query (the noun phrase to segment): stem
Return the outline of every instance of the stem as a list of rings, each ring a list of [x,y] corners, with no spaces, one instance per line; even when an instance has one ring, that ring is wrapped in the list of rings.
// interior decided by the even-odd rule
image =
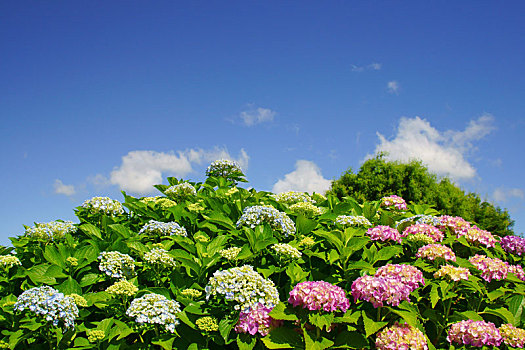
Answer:
[[[380,322],[381,320],[381,307],[378,307],[377,310],[377,322]]]

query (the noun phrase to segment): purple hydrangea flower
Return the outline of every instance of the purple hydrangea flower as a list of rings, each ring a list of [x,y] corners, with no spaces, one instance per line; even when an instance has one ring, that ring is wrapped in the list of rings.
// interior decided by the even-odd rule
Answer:
[[[310,310],[323,310],[329,312],[341,311],[345,313],[350,306],[350,302],[345,295],[345,291],[341,288],[324,281],[305,281],[307,282],[298,283],[289,294],[290,295],[288,302],[294,306],[301,306]]]

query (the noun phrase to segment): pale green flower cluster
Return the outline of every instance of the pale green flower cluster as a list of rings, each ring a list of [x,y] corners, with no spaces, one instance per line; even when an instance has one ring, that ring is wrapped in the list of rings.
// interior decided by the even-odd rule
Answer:
[[[205,288],[207,299],[218,294],[223,295],[227,301],[233,301],[237,303],[233,308],[246,312],[259,303],[271,309],[279,303],[279,294],[277,289],[272,281],[264,278],[249,265],[231,268],[227,270],[216,271],[210,279],[208,284]]]
[[[66,259],[66,263],[71,266],[74,267],[78,266],[78,259],[73,257],[69,257]]]
[[[193,298],[191,299],[198,298],[201,296],[202,296],[202,292],[196,289],[189,288],[181,291],[181,294],[186,297]]]
[[[104,339],[105,337],[105,332],[102,330],[98,330],[97,329],[93,330],[87,331],[88,341],[91,343],[95,343]]]
[[[88,303],[86,299],[82,296],[78,294],[74,293],[67,295],[72,298],[77,306],[82,307],[87,307],[88,305]]]
[[[301,241],[300,240],[298,244],[300,247],[302,246],[306,248],[311,248],[316,243],[314,239],[308,236],[306,236],[302,238]]]
[[[231,196],[236,193],[239,192],[238,188],[236,187],[232,187],[232,188],[228,190],[225,194],[227,196]]]
[[[146,204],[151,203],[154,205],[160,206],[163,209],[167,209],[178,204],[175,202],[165,197],[159,196],[155,196],[157,197],[143,197],[140,201]]]
[[[135,299],[131,303],[130,307],[127,309],[126,314],[140,324],[156,324],[164,326],[165,330],[172,333],[176,332],[174,327],[180,323],[176,315],[181,312],[180,305],[177,301],[169,300],[164,296],[159,294],[151,293]]]
[[[317,193],[314,192],[311,196],[311,197],[315,202],[320,203],[326,200],[327,199],[324,195]]]
[[[0,349],[10,349],[10,345],[4,341],[2,340],[0,340]]]
[[[201,204],[204,202],[200,201],[197,201],[199,202],[189,204],[187,207],[188,210],[192,212],[201,212],[205,210],[206,208]]]
[[[71,234],[76,233],[77,229],[71,221],[59,222],[61,221],[54,221],[46,223],[36,223],[35,226],[26,229],[25,235],[35,238],[45,240],[51,240],[63,238],[67,234]]]
[[[137,286],[136,286],[132,283],[126,280],[121,280],[116,282],[112,285],[106,289],[106,292],[112,295],[117,296],[121,296],[130,297],[136,294],[139,290]]]
[[[373,226],[370,222],[366,217],[362,216],[355,216],[341,215],[336,218],[335,223],[339,224],[343,226],[349,225],[354,226]]]
[[[105,251],[100,253],[98,257],[100,261],[99,270],[105,273],[109,276],[115,278],[121,279],[130,277],[134,275],[135,262],[133,258],[127,254],[123,254],[117,251]]]
[[[11,255],[3,255],[1,256],[0,257],[0,265],[8,269],[16,265],[21,265],[21,263],[17,256]]]
[[[173,197],[177,199],[183,199],[191,196],[195,196],[197,192],[195,188],[190,183],[184,182],[179,184],[172,186],[165,190],[165,194]]]
[[[426,245],[434,243],[434,240],[430,237],[427,235],[423,233],[415,233],[417,234],[408,235],[406,238],[407,241]]]
[[[187,236],[187,232],[185,228],[180,226],[177,222],[162,222],[151,220],[146,224],[145,224],[139,232],[141,234],[145,233],[146,234],[155,234],[161,236],[169,236],[174,235],[183,236]]]
[[[218,330],[219,328],[218,323],[216,318],[207,316],[197,319],[196,324],[199,329],[205,332],[213,332]]]
[[[236,223],[237,227],[246,226],[253,228],[265,222],[270,224],[272,228],[283,232],[286,237],[291,234],[295,234],[295,223],[285,214],[270,206],[253,206],[245,208],[241,217]]]
[[[221,250],[219,253],[222,257],[227,259],[228,260],[235,260],[242,249],[239,247],[232,247],[230,248]]]
[[[174,258],[169,254],[167,250],[160,248],[154,248],[149,252],[145,253],[144,258],[145,261],[151,264],[160,265],[166,267],[175,267],[177,264]]]
[[[282,255],[287,258],[294,259],[299,259],[302,255],[302,253],[295,248],[288,244],[284,243],[273,244],[272,248],[277,254]]]
[[[92,214],[104,214],[110,216],[115,216],[123,214],[124,210],[122,204],[118,201],[112,199],[108,197],[94,197],[90,199],[83,202],[82,207],[88,210]]]
[[[289,209],[294,214],[298,215],[302,214],[306,217],[312,217],[314,216],[323,214],[324,211],[323,208],[318,207],[313,204],[309,202],[299,202],[290,206]]]
[[[272,195],[273,198],[278,202],[283,204],[290,205],[300,202],[304,202],[315,203],[315,202],[308,194],[304,192],[288,191],[289,192],[284,192],[277,194]]]

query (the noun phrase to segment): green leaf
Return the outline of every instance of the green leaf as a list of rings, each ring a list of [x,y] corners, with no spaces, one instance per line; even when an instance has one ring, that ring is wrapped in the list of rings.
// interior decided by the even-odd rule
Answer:
[[[226,318],[224,318],[220,320],[219,325],[219,332],[222,337],[227,344],[232,341],[229,341],[229,336],[231,331],[235,325],[237,321],[233,321]]]
[[[343,331],[338,334],[335,340],[334,347],[337,348],[360,349],[368,348],[368,342],[364,336],[364,335],[357,331]]]
[[[396,314],[403,318],[403,320],[411,326],[417,328],[418,326],[418,319],[417,314],[403,310],[399,310],[394,308],[388,308],[391,312]]]
[[[261,339],[266,347],[269,349],[299,349],[304,348],[303,342],[301,336],[294,330],[289,328],[283,327],[279,327],[274,329],[266,336]]]
[[[317,221],[310,219],[309,219],[302,215],[298,215],[296,222],[296,227],[299,234],[304,235],[308,235],[317,225]]]
[[[98,274],[90,273],[85,275],[81,278],[79,285],[81,286],[79,287],[84,287],[89,286],[94,284],[98,281],[100,277]]]
[[[323,314],[323,315],[316,313],[312,313],[308,315],[309,319],[309,322],[313,325],[321,329],[322,331],[323,327],[327,331],[331,326],[334,321],[334,316],[332,313],[328,314]]]
[[[133,233],[126,227],[121,224],[113,224],[108,226],[110,228],[115,232],[121,237],[125,239],[129,238]]]
[[[501,307],[496,309],[492,309],[487,307],[483,310],[484,311],[479,313],[484,314],[491,314],[499,317],[504,321],[507,323],[514,324],[515,320],[514,321],[514,316],[510,311],[505,308]]]
[[[61,292],[67,295],[75,293],[75,294],[82,295],[82,290],[78,282],[75,280],[70,276],[63,283],[57,286],[57,289]]]
[[[47,245],[46,247],[43,255],[46,260],[50,263],[59,266],[63,269],[67,268],[66,267],[65,261],[65,257],[62,256],[56,248],[56,247],[51,245]]]
[[[152,344],[159,345],[162,349],[167,350],[172,350],[173,348],[173,342],[174,342],[176,338],[174,337],[170,337],[169,339],[165,340],[157,340],[152,341]]]
[[[309,276],[309,272],[305,271],[298,265],[295,262],[290,264],[286,270],[286,274],[290,277],[291,280],[291,284],[294,285],[305,280]]]
[[[483,319],[479,314],[474,311],[469,310],[467,311],[456,313],[464,320],[466,320],[471,319],[477,321],[483,321]]]
[[[228,239],[228,235],[221,235],[219,236],[218,236],[209,243],[206,248],[207,252],[210,256],[212,256],[217,252],[223,248]]]
[[[293,313],[293,309],[291,307],[289,303],[286,303],[281,301],[278,305],[276,305],[268,315],[277,320],[281,320],[294,321],[298,320],[297,316]]]
[[[354,312],[350,310],[348,310],[343,316],[339,317],[335,317],[334,322],[337,323],[342,323],[357,324],[358,321],[361,317],[361,313],[360,311],[356,311]]]
[[[250,334],[238,334],[237,339],[236,339],[239,350],[252,350],[254,347],[256,343],[257,339],[255,336],[251,336]]]
[[[494,290],[487,294],[487,298],[488,297],[490,301],[493,301],[498,298],[504,295],[505,295],[505,291],[501,290],[503,289],[501,288]]]
[[[514,316],[516,324],[521,318],[521,316],[523,312],[523,308],[525,303],[525,299],[523,295],[515,295],[509,299],[507,305],[509,306],[509,310]]]
[[[366,336],[368,338],[369,336],[374,334],[388,324],[388,322],[378,322],[374,321],[367,316],[365,312],[366,311],[362,311],[362,315],[364,323]]]
[[[55,278],[46,275],[46,272],[49,267],[49,265],[45,264],[42,264],[34,266],[27,271],[27,276],[36,284],[44,284],[53,285],[57,283]]]
[[[334,344],[334,342],[328,339],[321,336],[322,337],[316,338],[316,337],[313,333],[308,331],[304,328],[305,349],[308,350],[323,350],[328,348]]]
[[[378,251],[375,257],[375,261],[389,260],[390,259],[395,256],[397,256],[403,252],[403,248],[400,246],[388,246]]]
[[[101,240],[102,240],[102,235],[101,237],[100,229],[93,225],[88,223],[81,224],[79,228],[90,237],[95,237]]]
[[[431,303],[432,308],[436,308],[435,307],[437,303],[440,299],[438,288],[438,285],[434,284],[433,283],[431,289],[430,293]]]

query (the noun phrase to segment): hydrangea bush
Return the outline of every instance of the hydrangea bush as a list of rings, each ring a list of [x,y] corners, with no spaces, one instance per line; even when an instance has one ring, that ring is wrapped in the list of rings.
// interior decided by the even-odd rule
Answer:
[[[0,248],[0,347],[14,349],[236,349],[459,349],[484,348],[512,349],[525,347],[525,278],[524,265],[525,239],[517,236],[499,237],[492,235],[482,224],[444,215],[423,204],[408,204],[397,195],[362,203],[348,196],[342,200],[330,195],[289,192],[278,195],[236,185],[244,180],[234,165],[221,160],[210,165],[203,183],[168,177],[168,184],[154,186],[166,196],[137,198],[126,194],[121,201],[97,196],[76,208],[77,221],[30,224],[11,240],[12,246]]]

